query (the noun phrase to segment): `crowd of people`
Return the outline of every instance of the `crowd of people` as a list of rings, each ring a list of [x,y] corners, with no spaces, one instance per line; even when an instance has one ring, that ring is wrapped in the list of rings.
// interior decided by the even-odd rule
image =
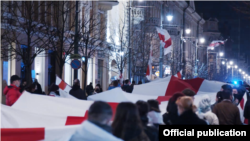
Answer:
[[[170,98],[166,109],[166,113],[162,115],[159,107],[159,103],[157,100],[153,99],[146,101],[139,100],[135,104],[130,102],[123,102],[118,104],[115,114],[111,111],[113,110],[107,102],[97,101],[92,104],[88,111],[88,119],[82,123],[80,127],[71,138],[72,141],[81,139],[84,140],[89,140],[93,139],[98,140],[108,140],[141,141],[157,141],[158,139],[159,125],[245,125],[241,120],[238,106],[242,100],[245,93],[247,96],[247,101],[244,108],[244,116],[248,121],[248,125],[250,125],[250,97],[248,89],[250,85],[239,83],[239,87],[233,87],[228,84],[221,86],[221,89],[216,95],[215,103],[211,103],[211,99],[209,95],[203,95],[198,105],[194,105],[194,101],[196,93],[190,89],[186,89],[181,92],[177,92]],[[6,104],[10,106],[17,100],[23,90],[26,90],[32,93],[44,94],[42,93],[39,84],[36,80],[28,88],[25,80],[20,85],[20,79],[17,75],[11,76],[11,85],[6,87],[3,92],[6,96]],[[124,91],[132,93],[135,84],[134,80],[130,86],[128,79],[122,85],[117,81],[113,81],[108,90],[118,87],[121,87]],[[80,81],[76,79],[70,92],[70,94],[80,99],[86,99],[86,95],[82,95],[83,91],[80,87]],[[97,84],[94,89],[91,82],[86,88],[86,93],[89,95],[102,92],[101,85]],[[58,85],[53,84],[50,88],[49,95],[59,96]],[[94,129],[101,132],[89,132],[88,128]]]

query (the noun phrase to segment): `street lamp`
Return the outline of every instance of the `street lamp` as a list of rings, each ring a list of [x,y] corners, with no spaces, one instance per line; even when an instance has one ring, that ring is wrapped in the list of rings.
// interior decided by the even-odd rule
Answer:
[[[222,51],[220,54],[220,56],[221,58],[224,54]]]
[[[189,34],[190,34],[191,30],[190,29],[186,29],[186,33]]]
[[[230,61],[230,65],[234,64],[232,63],[234,62]]]
[[[204,38],[200,38],[200,43],[204,43],[205,41],[205,39]]]
[[[231,68],[231,66],[229,65],[226,67]]]
[[[173,17],[172,15],[168,15],[167,18],[168,21],[172,21]]]
[[[236,70],[238,67],[236,64],[235,66]]]
[[[241,73],[244,75],[245,73],[246,72]]]
[[[239,73],[240,72],[243,70],[239,69]]]
[[[223,60],[222,62],[223,66],[225,63]]]
[[[214,47],[212,47],[211,50],[214,50]]]

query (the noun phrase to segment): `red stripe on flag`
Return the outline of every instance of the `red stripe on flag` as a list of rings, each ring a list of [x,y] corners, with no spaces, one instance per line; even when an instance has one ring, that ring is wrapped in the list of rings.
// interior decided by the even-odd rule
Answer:
[[[249,123],[248,119],[245,118],[244,123],[248,125],[248,121]]]
[[[158,32],[159,38],[159,39],[163,41],[164,43],[165,41],[165,36],[159,33]]]
[[[88,118],[88,109],[85,113],[85,116],[83,117],[69,116],[67,118],[65,126],[66,125],[76,125],[80,124]]]
[[[240,106],[243,111],[244,109],[244,98],[242,98],[242,100],[240,102]]]
[[[178,71],[177,75],[180,80],[181,78],[181,73],[179,72]]]
[[[156,100],[160,103],[158,104],[161,104],[161,102],[168,101],[170,101],[168,100],[172,97],[170,96],[158,96]]]
[[[147,67],[146,76],[149,76],[150,74],[149,64]]]
[[[45,128],[7,128],[2,128],[1,131],[1,141],[31,141],[44,140],[45,138]]]
[[[172,76],[169,83],[166,91],[165,96],[171,96],[176,93],[178,92],[182,92],[184,89],[188,88],[192,90],[197,93],[201,85],[204,80],[205,79],[199,78],[191,79],[187,80],[183,80],[176,77]]]
[[[87,112],[86,110],[85,115],[84,117],[70,116],[67,117],[65,125],[76,125],[80,124],[84,121],[88,119],[88,110]],[[112,121],[114,118],[116,113],[116,109],[119,103],[107,103],[111,106],[113,114]]]
[[[109,102],[108,104],[111,106],[113,114],[112,119],[113,120],[115,116],[116,112],[116,109],[119,103],[115,103]]]
[[[62,80],[58,86],[60,89],[64,90],[66,88],[67,84]]]
[[[164,48],[169,48],[167,47],[171,46],[172,42],[171,43],[171,38],[169,38],[166,42],[165,40],[165,44]]]

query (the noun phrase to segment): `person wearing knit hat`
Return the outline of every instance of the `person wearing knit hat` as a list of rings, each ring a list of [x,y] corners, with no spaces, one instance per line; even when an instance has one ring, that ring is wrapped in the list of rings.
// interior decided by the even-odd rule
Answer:
[[[196,113],[200,118],[208,122],[209,125],[219,125],[219,121],[217,116],[213,113],[212,114],[211,107],[211,100],[209,96],[208,95],[204,95],[201,99],[200,103],[199,101],[198,111]]]
[[[187,96],[193,97],[192,98],[194,101],[194,96],[197,94],[192,90],[187,88],[188,89],[183,90],[182,93],[186,95]]]

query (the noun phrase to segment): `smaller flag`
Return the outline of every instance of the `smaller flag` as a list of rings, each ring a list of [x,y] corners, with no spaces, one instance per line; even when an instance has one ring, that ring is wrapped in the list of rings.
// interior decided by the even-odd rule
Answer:
[[[172,48],[172,42],[171,37],[168,32],[168,31],[163,29],[157,28],[156,29],[157,31],[161,42],[160,42],[164,48],[164,55],[165,55],[171,52]]]
[[[181,73],[182,75],[182,73],[182,69],[180,72],[179,70],[175,76],[176,78],[177,76],[180,80],[182,77]]]
[[[216,41],[212,41],[208,47],[208,49],[213,49],[214,47],[218,47],[220,45],[224,45],[225,43],[225,41],[219,40],[214,40]]]

